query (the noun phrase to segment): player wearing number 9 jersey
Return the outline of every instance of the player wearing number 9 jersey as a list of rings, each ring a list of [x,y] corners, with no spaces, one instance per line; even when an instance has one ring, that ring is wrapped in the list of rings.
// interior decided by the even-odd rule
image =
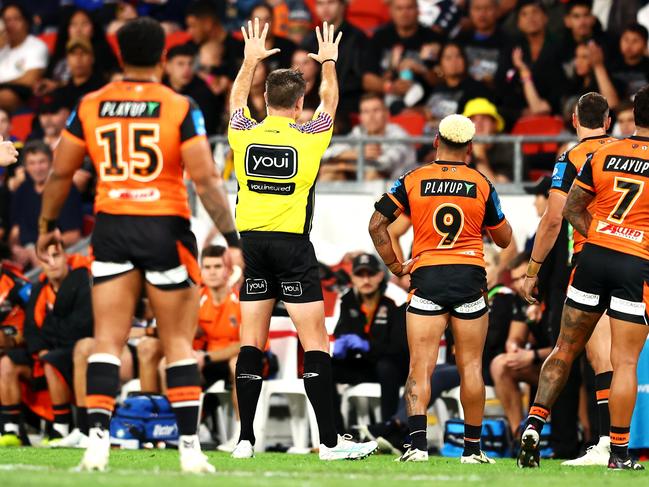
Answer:
[[[465,441],[461,463],[494,463],[479,449],[484,405],[484,383],[482,377],[482,356],[487,330],[486,276],[484,267],[482,231],[485,227],[498,245],[504,248],[511,242],[511,228],[501,210],[497,193],[489,181],[480,173],[464,164],[476,129],[467,117],[452,115],[442,120],[434,144],[437,149],[437,161],[403,175],[377,203],[370,224],[370,233],[377,250],[390,270],[398,276],[411,273],[410,297],[407,312],[407,331],[410,354],[410,372],[406,386],[411,447],[402,457],[401,461],[421,461],[427,459],[426,414],[430,392],[428,385],[437,360],[438,345],[450,318],[456,345],[456,360],[461,378],[461,394],[465,417]],[[406,263],[398,262],[386,227],[402,213],[406,213],[412,220],[414,234],[413,261]]]
[[[124,25],[117,34],[126,77],[84,97],[72,114],[55,155],[52,172],[44,190],[37,251],[41,259],[48,259],[48,247],[59,244],[60,234],[53,224],[72,183],[73,174],[88,153],[98,173],[96,206],[97,216],[92,242],[95,259],[92,266],[94,282],[92,297],[96,348],[87,362],[87,393],[89,444],[79,467],[88,470],[103,470],[107,466],[110,447],[108,428],[119,385],[119,356],[130,329],[135,306],[144,287],[153,309],[167,362],[167,395],[177,419],[181,469],[188,472],[211,472],[215,469],[201,452],[197,432],[201,390],[199,373],[192,346],[199,306],[197,251],[195,238],[189,227],[189,210],[183,178],[186,169],[204,206],[231,247],[238,246],[238,238],[221,180],[213,163],[201,113],[191,100],[177,94],[157,82],[162,66],[165,33],[157,22],[149,18],[139,18]],[[236,261],[240,261],[236,250],[231,252]]]

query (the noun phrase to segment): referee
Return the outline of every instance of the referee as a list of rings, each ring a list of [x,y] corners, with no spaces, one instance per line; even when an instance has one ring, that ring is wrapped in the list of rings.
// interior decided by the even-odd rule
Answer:
[[[245,43],[244,60],[233,86],[230,101],[229,143],[232,147],[238,184],[236,223],[241,235],[245,266],[244,281],[240,295],[242,319],[240,336],[241,347],[236,367],[236,388],[240,407],[241,431],[239,442],[232,455],[235,459],[253,457],[254,443],[253,420],[262,386],[262,351],[267,341],[271,316],[276,300],[281,299],[296,327],[304,351],[304,387],[316,415],[320,437],[320,460],[335,460],[365,458],[377,448],[376,442],[354,443],[336,434],[333,414],[331,361],[328,336],[324,324],[324,307],[316,256],[309,238],[314,205],[314,188],[321,158],[331,139],[334,118],[339,98],[336,67],[341,32],[334,41],[335,28],[324,22],[322,33],[316,28],[319,52],[308,56],[322,64],[321,103],[312,120],[302,126],[295,123],[302,111],[306,83],[299,71],[280,68],[267,75],[265,96],[268,116],[260,124],[251,118],[247,103],[255,68],[262,60],[276,53],[279,49],[266,50],[267,23],[260,32],[259,18],[242,30]]]

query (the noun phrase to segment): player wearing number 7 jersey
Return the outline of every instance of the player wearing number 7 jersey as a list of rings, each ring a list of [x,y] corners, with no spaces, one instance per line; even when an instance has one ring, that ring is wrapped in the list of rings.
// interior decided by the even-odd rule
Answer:
[[[437,161],[403,175],[385,195],[376,203],[369,230],[378,253],[392,272],[398,276],[411,273],[411,287],[407,312],[407,331],[410,354],[410,370],[405,393],[409,422],[411,445],[400,461],[427,461],[426,414],[430,393],[430,378],[437,362],[438,345],[450,318],[456,346],[455,355],[461,379],[461,395],[465,416],[464,450],[461,463],[495,463],[480,450],[480,443],[485,393],[482,371],[482,356],[488,325],[488,307],[485,296],[487,290],[482,234],[485,227],[497,245],[506,248],[511,240],[511,228],[500,208],[500,203],[495,189],[483,175],[465,164],[476,128],[469,119],[459,115],[451,115],[442,120],[434,144],[437,149]],[[414,234],[413,261],[400,263],[393,250],[387,228],[402,213],[406,213],[412,220]]]
[[[73,175],[87,152],[95,165],[98,178],[95,207],[97,217],[92,239],[94,261],[92,265],[95,350],[88,360],[87,377],[89,444],[79,467],[88,470],[105,470],[110,450],[108,428],[119,385],[120,353],[130,331],[135,306],[144,288],[153,308],[167,363],[167,395],[177,417],[181,469],[187,472],[213,472],[214,468],[200,451],[197,431],[201,391],[199,374],[192,348],[199,306],[197,251],[196,240],[189,227],[190,213],[183,178],[186,169],[204,206],[231,247],[238,247],[238,237],[220,177],[216,171],[206,136],[202,114],[193,102],[158,83],[164,46],[164,30],[151,18],[139,18],[124,25],[117,34],[126,77],[84,97],[72,114],[56,151],[52,171],[44,191],[37,249],[40,259],[47,260],[49,246],[59,244],[60,237],[55,222],[72,183]],[[242,261],[237,248],[231,251],[235,261]]]

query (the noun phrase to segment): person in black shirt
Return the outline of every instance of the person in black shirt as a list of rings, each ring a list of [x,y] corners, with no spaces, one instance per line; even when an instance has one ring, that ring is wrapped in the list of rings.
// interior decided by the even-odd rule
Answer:
[[[347,133],[351,128],[350,113],[358,113],[358,103],[363,91],[363,63],[367,56],[368,40],[364,33],[359,29],[345,20],[345,0],[316,0],[316,13],[321,20],[335,26],[335,35],[337,36],[339,32],[343,33],[339,48],[339,57],[336,64],[336,69],[339,85],[340,97],[336,117],[336,130],[340,133]],[[312,30],[304,39],[300,47],[309,52],[317,52],[317,39],[315,34]]]
[[[217,133],[219,128],[219,115],[223,113],[225,99],[215,96],[202,79],[193,73],[193,65],[196,52],[195,46],[191,44],[185,44],[172,47],[167,54],[163,83],[178,93],[191,97],[198,105],[205,119],[205,126],[208,136]]]
[[[613,62],[610,71],[613,82],[618,83],[623,86],[623,91],[618,94],[622,98],[630,98],[641,88],[649,83],[649,57],[645,56],[649,34],[647,30],[644,26],[636,23],[628,26],[623,32],[619,42],[619,51],[622,58]]]
[[[96,60],[92,44],[82,37],[70,39],[66,47],[66,61],[70,76],[67,82],[55,91],[60,98],[63,105],[69,109],[72,110],[80,98],[90,92],[97,90],[105,84],[106,80],[95,68]]]
[[[298,69],[302,74],[306,84],[304,97],[303,110],[316,110],[320,103],[319,89],[320,85],[320,64],[315,61],[308,56],[308,51],[302,49],[298,49],[294,52],[291,65],[294,69]]]
[[[280,48],[280,52],[265,59],[264,62],[269,72],[282,68],[290,68],[293,55],[297,47],[294,42],[286,38],[274,35],[273,30],[273,9],[268,3],[261,3],[252,9],[250,16],[250,20],[259,19],[260,25],[268,24],[269,28],[266,40],[266,49]]]

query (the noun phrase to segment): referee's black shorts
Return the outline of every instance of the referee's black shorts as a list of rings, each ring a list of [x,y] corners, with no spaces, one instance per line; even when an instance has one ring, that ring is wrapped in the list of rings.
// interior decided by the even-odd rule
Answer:
[[[240,301],[257,301],[271,299],[278,299],[288,303],[306,303],[324,300],[320,282],[318,264],[313,247],[307,236],[280,232],[241,232],[242,250],[245,264],[244,283],[240,292]]]

